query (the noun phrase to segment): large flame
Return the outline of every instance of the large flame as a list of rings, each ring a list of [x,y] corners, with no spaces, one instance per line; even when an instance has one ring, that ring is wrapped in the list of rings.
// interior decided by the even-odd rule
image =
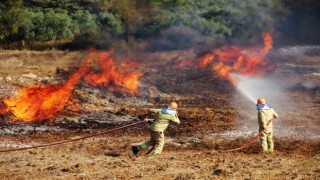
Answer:
[[[70,79],[64,84],[55,86],[51,85],[45,86],[41,84],[21,89],[17,91],[17,95],[4,100],[4,102],[7,106],[6,111],[10,111],[14,116],[13,120],[23,120],[29,122],[34,122],[52,118],[53,117],[63,111],[65,106],[72,96],[74,87],[79,81],[82,76],[87,72],[88,68],[87,62],[83,63],[78,71],[71,75]]]
[[[108,52],[103,52],[91,51],[91,55],[82,63],[79,69],[74,73],[71,76],[63,85],[49,85],[45,86],[42,84],[35,85],[18,90],[16,96],[11,97],[3,100],[5,107],[0,108],[0,114],[4,114],[9,112],[13,114],[12,121],[21,120],[31,122],[41,121],[45,119],[50,119],[57,115],[62,113],[66,108],[71,109],[74,107],[79,107],[72,104],[72,97],[74,88],[84,76],[87,82],[95,86],[111,86],[113,87],[108,89],[114,91],[128,92],[134,95],[137,91],[138,85],[138,80],[142,73],[132,68],[137,66],[131,62],[123,61],[118,67],[111,57],[112,51]],[[97,73],[90,71],[90,66],[92,66],[95,61],[99,66],[101,70]]]
[[[250,48],[244,47],[230,46],[224,47],[214,50],[210,53],[209,53],[198,59],[198,67],[203,68],[210,64],[212,70],[216,71],[223,77],[233,82],[235,80],[231,78],[231,73],[237,73],[242,74],[247,76],[260,75],[270,71],[275,67],[267,63],[263,60],[272,47],[273,42],[270,33],[263,33],[264,47],[260,49],[256,47]]]
[[[139,82],[139,78],[143,75],[140,71],[137,71],[137,64],[129,60],[124,60],[119,66],[115,63],[111,56],[112,55],[112,51],[108,52],[101,52],[97,54],[93,57],[98,64],[99,68],[98,72],[89,72],[85,77],[85,81],[89,84],[95,86],[105,87],[109,87],[109,91],[116,91],[125,92],[129,93],[133,95],[137,93],[138,86]]]

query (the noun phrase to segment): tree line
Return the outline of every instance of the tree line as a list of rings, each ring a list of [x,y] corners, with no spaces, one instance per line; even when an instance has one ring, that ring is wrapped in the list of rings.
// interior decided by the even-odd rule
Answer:
[[[66,47],[77,49],[83,49],[91,47],[103,49],[111,47],[116,42],[126,43],[157,39],[158,41],[152,43],[154,49],[183,49],[195,45],[207,45],[214,46],[226,42],[255,37],[264,32],[269,30],[286,19],[290,14],[289,5],[297,2],[286,0],[248,0],[244,1],[234,0],[13,0],[2,0],[0,4],[0,42],[1,48],[34,48],[37,43],[54,42],[61,42]]]

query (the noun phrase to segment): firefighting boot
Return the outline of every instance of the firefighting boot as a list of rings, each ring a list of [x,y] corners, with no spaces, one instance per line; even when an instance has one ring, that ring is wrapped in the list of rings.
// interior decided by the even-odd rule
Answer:
[[[138,147],[136,146],[132,146],[132,151],[134,155],[137,155],[139,151]]]
[[[262,147],[262,152],[264,153],[268,153],[269,151],[267,147],[263,146]]]
[[[275,152],[274,151],[273,148],[269,148],[271,149],[267,150],[271,153]]]

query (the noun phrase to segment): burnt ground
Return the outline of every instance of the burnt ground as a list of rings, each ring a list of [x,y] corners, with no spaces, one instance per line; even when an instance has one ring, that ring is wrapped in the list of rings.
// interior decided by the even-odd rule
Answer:
[[[130,149],[132,144],[140,143],[148,139],[147,124],[143,124],[116,131],[100,136],[67,144],[30,150],[1,153],[0,162],[0,176],[4,179],[168,179],[320,179],[320,135],[318,130],[320,126],[319,116],[320,102],[320,81],[319,74],[320,60],[318,56],[302,52],[297,49],[284,48],[272,51],[270,57],[277,65],[277,69],[270,76],[285,82],[283,104],[275,103],[274,107],[281,117],[274,122],[276,152],[272,154],[261,154],[258,141],[246,149],[234,152],[224,152],[220,150],[238,147],[245,143],[257,133],[256,111],[249,100],[236,90],[232,84],[206,69],[201,70],[188,66],[180,67],[181,54],[193,61],[196,56],[193,51],[183,52],[143,53],[136,55],[143,66],[139,66],[144,73],[137,96],[108,92],[102,88],[94,88],[84,83],[79,84],[74,93],[74,101],[83,107],[79,113],[66,113],[49,120],[33,124],[18,122],[11,122],[6,115],[1,116],[0,137],[0,149],[32,146],[87,136],[112,128],[139,121],[150,107],[162,107],[172,100],[179,101],[179,115],[182,123],[177,126],[171,125],[166,132],[166,144],[162,156],[150,157],[143,152],[137,157],[133,156]],[[14,94],[15,90],[38,82],[56,84],[64,82],[86,56],[86,52],[71,52],[49,51],[42,52],[20,51],[1,51],[0,56],[1,63],[0,96],[4,98]]]

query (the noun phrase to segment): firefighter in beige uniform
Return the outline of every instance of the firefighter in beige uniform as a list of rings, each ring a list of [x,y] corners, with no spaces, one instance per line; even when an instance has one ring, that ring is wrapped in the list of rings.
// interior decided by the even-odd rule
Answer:
[[[177,110],[176,110],[178,106],[176,102],[173,102],[169,104],[167,108],[159,109],[150,109],[148,113],[148,115],[151,113],[156,113],[157,115],[156,119],[155,119],[150,127],[150,140],[144,143],[137,146],[132,146],[132,151],[136,156],[140,149],[141,150],[147,149],[150,146],[154,146],[153,150],[152,151],[152,155],[157,155],[161,154],[164,144],[164,132],[167,128],[169,125],[171,121],[177,124],[181,123],[177,115]],[[144,121],[148,122],[147,116]]]
[[[260,140],[263,152],[273,152],[274,148],[273,131],[272,121],[268,126],[266,126],[269,120],[273,118],[278,118],[278,115],[273,108],[270,107],[266,102],[264,98],[259,98],[257,101],[258,119],[259,127],[259,131],[264,130],[262,134],[260,136]]]

